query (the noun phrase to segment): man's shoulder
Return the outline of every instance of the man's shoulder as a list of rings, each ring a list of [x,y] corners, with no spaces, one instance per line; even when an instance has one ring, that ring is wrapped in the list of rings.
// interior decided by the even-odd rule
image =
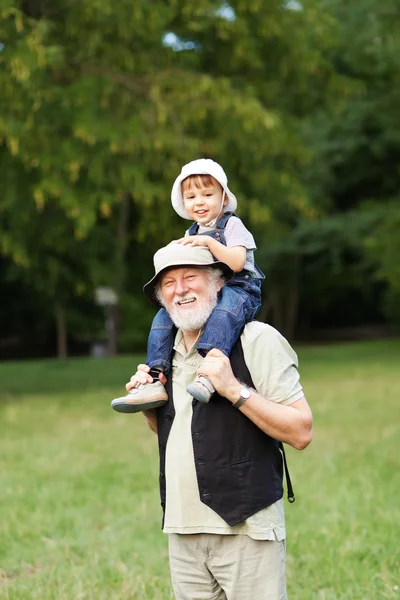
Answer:
[[[298,365],[298,359],[296,353],[290,344],[282,334],[276,329],[268,324],[257,321],[250,321],[245,327],[241,335],[241,341],[245,357],[245,359],[250,361],[262,359],[265,360],[272,360],[276,361],[280,357],[289,357],[293,364]]]
[[[242,332],[241,337],[242,345],[251,343],[255,340],[261,336],[262,337],[267,340],[270,339],[270,340],[277,339],[282,337],[280,333],[273,327],[269,324],[257,321],[252,321],[246,324]]]

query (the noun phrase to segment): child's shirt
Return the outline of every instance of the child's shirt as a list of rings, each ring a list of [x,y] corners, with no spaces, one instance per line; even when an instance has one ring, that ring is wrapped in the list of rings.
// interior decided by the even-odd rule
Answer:
[[[233,215],[229,219],[224,230],[226,245],[228,248],[236,246],[242,246],[246,248],[246,260],[243,269],[250,272],[255,277],[259,277],[255,268],[254,259],[254,250],[256,250],[256,246],[254,238],[250,231],[245,226],[239,217]],[[200,225],[197,234],[200,234],[215,230],[215,227],[208,227]],[[189,229],[184,233],[186,238],[189,234]]]

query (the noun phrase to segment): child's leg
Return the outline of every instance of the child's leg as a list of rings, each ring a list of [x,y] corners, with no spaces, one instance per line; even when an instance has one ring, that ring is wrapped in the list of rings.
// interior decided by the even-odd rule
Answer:
[[[155,317],[149,334],[148,343],[146,363],[150,368],[157,367],[167,375],[171,368],[171,359],[175,335],[175,326],[167,311],[163,308],[158,311]]]
[[[141,384],[137,385],[126,395],[113,400],[111,405],[114,410],[125,413],[133,413],[158,407],[166,403],[168,398],[165,388],[159,380],[157,374],[162,371],[166,374],[170,371],[171,365],[171,357],[173,349],[174,335],[174,327],[173,323],[165,309],[161,309],[154,318],[148,341],[148,352],[146,363],[154,372],[150,372],[154,378],[153,383],[145,385]]]
[[[203,333],[198,344],[197,349],[204,357],[207,352],[213,348],[219,349],[227,356],[229,356],[245,324],[253,320],[261,304],[261,294],[259,286],[255,282],[250,287],[248,292],[242,287],[225,285],[220,292],[217,304],[206,323]]]
[[[229,356],[245,324],[254,319],[261,303],[261,297],[260,284],[256,281],[248,283],[248,292],[240,286],[223,286],[217,304],[206,323],[204,330],[197,347],[199,353],[204,356],[213,348],[218,348],[227,356]],[[215,390],[209,378],[199,374],[194,381],[187,387],[187,391],[200,402],[207,404]]]

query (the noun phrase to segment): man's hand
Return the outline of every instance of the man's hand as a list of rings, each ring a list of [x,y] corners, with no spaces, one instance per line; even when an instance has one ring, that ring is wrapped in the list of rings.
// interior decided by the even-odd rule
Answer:
[[[229,358],[224,355],[220,350],[213,348],[205,357],[201,366],[196,373],[206,375],[211,380],[217,392],[232,402],[236,402],[240,395],[240,391],[243,386],[235,377],[232,370]]]
[[[196,235],[192,236],[187,236],[174,241],[182,245],[201,246],[209,247],[209,242],[211,239],[211,237],[207,235]]]

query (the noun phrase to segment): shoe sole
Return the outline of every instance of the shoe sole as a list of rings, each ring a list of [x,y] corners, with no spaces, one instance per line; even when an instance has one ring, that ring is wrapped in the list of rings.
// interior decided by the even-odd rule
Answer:
[[[122,413],[135,413],[159,407],[167,403],[167,399],[164,397],[161,398],[148,400],[148,401],[132,403],[132,402],[121,400],[113,400],[111,403],[111,407],[116,411]]]
[[[205,404],[209,402],[211,398],[211,396],[207,398],[208,397],[203,396],[196,388],[189,385],[186,389],[187,392],[191,395],[197,400],[202,403]]]

